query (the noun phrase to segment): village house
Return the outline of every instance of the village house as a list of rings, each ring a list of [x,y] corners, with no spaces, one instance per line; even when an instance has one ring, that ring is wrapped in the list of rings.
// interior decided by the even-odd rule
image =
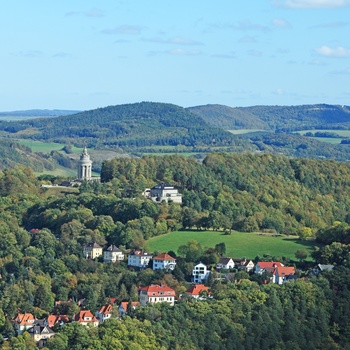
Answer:
[[[28,330],[34,326],[36,320],[32,313],[19,313],[14,317],[10,320],[13,326],[19,335],[23,333],[26,330]]]
[[[45,319],[45,323],[44,324],[50,328],[53,328],[57,323],[61,325],[62,325],[69,322],[69,319],[67,315],[50,315]]]
[[[283,267],[284,265],[279,262],[258,262],[255,266],[255,268],[254,273],[261,274],[262,274],[265,272],[273,273],[276,268],[279,267]]]
[[[96,243],[94,242],[90,242],[84,246],[83,249],[83,256],[87,259],[93,259],[97,258],[102,255],[102,247]]]
[[[149,188],[145,189],[144,194],[146,198],[150,198],[151,199],[155,202],[160,203],[163,201],[168,202],[172,202],[181,204],[182,202],[182,196],[175,187],[167,183],[163,182],[155,186],[149,189]]]
[[[119,248],[114,245],[110,245],[104,252],[103,254],[105,263],[114,263],[118,261],[123,261],[125,256],[124,257],[124,253]]]
[[[168,302],[172,307],[173,306],[175,301],[175,291],[171,288],[165,285],[149,285],[151,286],[141,287],[139,290],[139,301],[141,306],[144,306],[150,303]]]
[[[152,258],[152,255],[148,254],[146,251],[138,249],[134,250],[128,254],[128,266],[131,266],[139,268],[147,268],[149,264],[149,262]]]
[[[204,264],[200,262],[194,266],[193,271],[192,269],[193,281],[195,283],[201,283],[208,278],[210,273],[207,269],[207,266]]]
[[[131,302],[123,301],[125,302],[121,302],[118,308],[118,312],[119,312],[121,316],[125,316],[128,312],[129,307],[134,310],[139,306],[140,306],[140,302],[136,301],[137,302]]]
[[[280,285],[287,281],[287,277],[295,275],[295,269],[294,267],[280,266],[275,269],[273,273],[272,282]]]
[[[205,294],[208,295],[210,294],[209,289],[209,287],[208,287],[203,284],[195,284],[188,288],[185,293],[190,296],[196,299],[201,300],[205,298]]]
[[[216,265],[216,269],[227,269],[225,270],[233,269],[235,267],[235,263],[232,258],[220,258],[219,262]]]
[[[44,324],[43,320],[37,320],[34,326],[29,329],[28,332],[32,337],[35,342],[39,348],[43,348],[45,345],[48,339],[49,339],[55,335],[55,332],[49,327],[45,325]]]
[[[163,253],[155,257],[153,257],[153,270],[160,270],[158,269],[167,270],[174,270],[174,269],[176,265],[176,259],[166,253]]]
[[[103,322],[111,318],[112,316],[112,312],[113,308],[112,305],[108,304],[101,307],[100,310],[95,313],[96,318],[101,322]]]
[[[334,269],[334,265],[319,264],[311,270],[310,274],[313,275],[317,276],[318,275],[322,272],[327,271],[332,271]]]
[[[99,323],[98,319],[92,314],[90,310],[83,310],[74,315],[73,317],[73,321],[77,322],[84,326],[91,325],[96,327]]]

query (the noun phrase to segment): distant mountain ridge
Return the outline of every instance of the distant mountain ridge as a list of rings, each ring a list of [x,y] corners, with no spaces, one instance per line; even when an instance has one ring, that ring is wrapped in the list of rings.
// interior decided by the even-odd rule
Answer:
[[[207,105],[187,108],[192,112],[203,118],[209,125],[216,125],[227,130],[248,129],[259,129],[277,131],[295,131],[312,128],[341,128],[350,129],[350,107],[346,106],[323,104],[317,104],[313,105],[285,106],[263,106],[241,107],[229,107],[221,105]]]
[[[31,117],[29,116],[38,117],[45,117],[54,116],[52,117],[58,116],[69,115],[81,112],[78,110],[67,110],[55,109],[51,110],[47,109],[32,109],[30,110],[20,110],[16,111],[0,112],[0,117],[3,116],[24,116]]]

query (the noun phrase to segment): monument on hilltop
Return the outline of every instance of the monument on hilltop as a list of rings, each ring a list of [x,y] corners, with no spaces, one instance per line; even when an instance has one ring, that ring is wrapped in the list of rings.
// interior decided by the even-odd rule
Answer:
[[[84,149],[82,153],[78,162],[78,180],[81,181],[86,180],[88,181],[92,179],[92,174],[91,176],[92,170],[92,162],[85,146]]]

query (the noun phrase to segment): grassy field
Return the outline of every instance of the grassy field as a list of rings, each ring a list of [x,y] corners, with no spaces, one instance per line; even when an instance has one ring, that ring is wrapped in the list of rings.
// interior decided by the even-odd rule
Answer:
[[[41,152],[46,153],[55,150],[57,151],[62,149],[64,146],[64,144],[55,143],[51,142],[43,142],[39,141],[27,140],[16,139],[16,141],[20,144],[31,148],[33,152]]]
[[[199,242],[203,248],[208,247],[215,247],[215,244],[223,242],[226,244],[227,256],[238,258],[255,258],[257,255],[262,256],[267,253],[272,256],[281,257],[283,256],[294,259],[294,253],[299,249],[303,248],[307,250],[310,255],[316,245],[315,241],[302,241],[296,238],[284,237],[279,236],[275,237],[256,233],[244,233],[233,231],[231,235],[224,235],[223,232],[207,231],[179,231],[151,238],[148,242],[148,247],[150,251],[154,251],[167,252],[171,250],[177,252],[177,248],[181,245],[187,244],[188,240],[195,240]]]
[[[341,141],[345,138],[350,137],[350,130],[334,130],[330,129],[325,130],[319,129],[311,129],[309,130],[302,130],[294,133],[296,133],[302,135],[303,135],[308,132],[310,132],[314,134],[316,132],[330,132],[339,135],[339,137],[330,138],[328,137],[311,137],[319,141],[325,142],[333,144],[340,144]]]

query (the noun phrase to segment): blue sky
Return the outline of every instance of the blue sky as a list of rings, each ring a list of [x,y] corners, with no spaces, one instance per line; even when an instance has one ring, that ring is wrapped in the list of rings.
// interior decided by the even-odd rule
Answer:
[[[2,2],[0,16],[0,111],[8,111],[38,108],[87,110],[112,105],[145,101],[173,103],[184,107],[211,104],[222,104],[230,106],[273,105],[292,105],[322,103],[350,105],[350,0],[185,0],[123,0],[73,0],[48,1],[44,0],[13,0]]]

